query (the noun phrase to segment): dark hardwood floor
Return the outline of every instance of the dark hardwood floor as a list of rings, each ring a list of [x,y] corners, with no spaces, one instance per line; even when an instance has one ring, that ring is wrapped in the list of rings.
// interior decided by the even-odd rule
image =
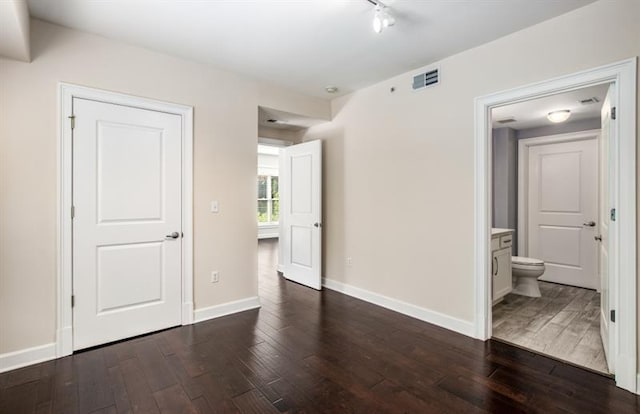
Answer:
[[[286,281],[276,274],[277,243],[260,242],[260,293],[263,308],[184,327],[180,327],[91,350],[0,375],[0,413],[40,413],[273,413],[282,412],[327,413],[444,413],[502,412],[636,413],[640,410],[639,397],[615,387],[613,380],[498,342],[481,342],[349,297],[329,290],[318,292]]]

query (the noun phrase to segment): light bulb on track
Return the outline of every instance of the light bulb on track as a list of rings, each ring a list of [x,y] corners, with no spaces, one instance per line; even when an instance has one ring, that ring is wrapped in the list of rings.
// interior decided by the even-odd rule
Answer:
[[[375,7],[375,12],[373,20],[373,29],[375,33],[380,33],[386,28],[395,25],[395,19],[390,13],[387,7],[382,4],[383,3],[378,2]]]

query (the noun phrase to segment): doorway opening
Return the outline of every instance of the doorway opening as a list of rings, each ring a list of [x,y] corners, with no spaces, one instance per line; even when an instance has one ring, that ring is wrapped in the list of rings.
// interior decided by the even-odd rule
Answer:
[[[609,149],[613,87],[609,82],[544,97],[496,107],[491,110],[492,140],[492,195],[492,337],[549,356],[607,375],[614,373],[613,361],[608,355],[610,341],[608,256],[610,244]]]
[[[315,289],[321,289],[322,235],[321,231],[322,203],[321,178],[322,174],[321,141],[304,141],[308,129],[325,121],[271,108],[258,107],[257,182],[258,270],[259,291],[273,287],[274,282],[279,283],[281,277]]]
[[[576,265],[576,256],[585,256],[587,249],[595,249],[598,258],[594,266],[600,282],[603,275],[608,279],[607,292],[600,286],[601,305],[608,309],[592,311],[607,322],[602,348],[608,348],[607,370],[614,373],[617,386],[636,393],[636,252],[635,123],[636,59],[626,61],[478,98],[476,104],[476,336],[487,340],[500,330],[492,323],[501,316],[493,311],[494,297],[497,304],[513,291],[528,300],[540,292],[542,298],[561,294],[551,288],[568,283],[567,274],[558,270],[578,270],[587,264]],[[527,178],[521,174],[526,191],[520,191],[516,203],[518,212],[525,206],[529,211],[510,222],[514,229],[493,227],[501,220],[495,220],[494,211],[501,215],[505,205],[498,198],[505,195],[494,189],[494,169],[492,153],[510,148],[493,147],[492,121],[509,121],[500,110],[516,104],[526,105],[558,95],[568,95],[607,87],[611,110],[606,118],[603,109],[599,135],[591,129],[580,136],[557,130],[548,137],[530,141],[519,143],[518,170],[531,172]],[[594,215],[593,211],[578,215],[584,206],[588,182],[593,186],[594,174],[579,166],[585,160],[595,157],[597,164],[607,168],[595,175],[596,195],[605,190],[610,194],[602,198],[609,206],[596,203],[596,218],[584,219],[583,215]],[[542,326],[554,319],[559,328],[567,321],[563,320],[580,313],[576,302],[561,316],[539,315],[535,311],[543,308],[544,301],[539,301],[526,305],[531,316],[541,316],[528,327]],[[602,254],[598,252],[598,238],[604,230],[607,234],[607,245]],[[554,117],[548,113],[569,108],[543,108],[542,117]],[[537,278],[549,270],[549,279],[543,287]],[[595,306],[584,295],[579,302],[586,307]],[[505,276],[504,269],[518,272],[516,279]],[[561,222],[571,216],[582,221],[578,224]],[[599,155],[608,151],[608,163],[599,162]],[[509,260],[509,255],[516,251],[524,260]],[[597,177],[607,175],[607,183],[599,182]],[[531,349],[537,337],[534,333],[529,343]],[[610,143],[605,149],[592,143]],[[587,287],[571,287],[576,289],[594,289],[592,285]],[[514,168],[507,161],[505,169]],[[589,248],[587,235],[592,237]],[[600,139],[608,133],[608,140]],[[598,101],[606,104],[607,98]],[[555,221],[548,221],[555,214]],[[528,257],[534,254],[542,257]],[[582,326],[588,328],[585,320]]]

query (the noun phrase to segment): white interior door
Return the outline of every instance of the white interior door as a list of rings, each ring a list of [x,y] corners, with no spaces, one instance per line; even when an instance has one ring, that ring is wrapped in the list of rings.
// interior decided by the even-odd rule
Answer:
[[[73,133],[73,199],[75,214],[73,221],[73,288],[75,303],[73,310],[74,349],[84,348],[181,324],[181,119],[178,115],[82,99],[73,99],[75,126]]]
[[[283,264],[281,268],[285,277],[290,280],[319,290],[321,289],[322,227],[321,220],[322,194],[321,190],[322,162],[322,152],[321,141],[317,140],[284,148],[281,152],[280,190],[281,210],[280,216],[281,224],[281,232],[280,239]]]
[[[541,280],[594,289],[599,289],[599,281],[597,275],[597,245],[594,238],[598,233],[597,212],[598,172],[597,141],[596,138],[570,142],[552,143],[530,147],[528,163],[528,256],[544,260],[546,268]]]
[[[614,125],[611,121],[611,115],[613,87],[610,86],[601,111],[600,161],[599,190],[599,211],[600,233],[596,239],[600,241],[598,251],[601,300],[600,325],[601,337],[609,370],[612,374],[614,370],[613,359],[609,357],[609,350],[613,348],[613,336],[610,331],[609,318],[611,307],[609,275],[609,250],[611,246],[610,212],[611,200],[610,186],[612,175],[610,171],[610,137],[614,135]]]

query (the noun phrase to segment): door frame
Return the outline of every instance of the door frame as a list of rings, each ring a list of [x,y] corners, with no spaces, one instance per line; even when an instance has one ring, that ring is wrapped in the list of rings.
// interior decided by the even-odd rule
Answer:
[[[70,118],[74,98],[82,98],[107,103],[163,112],[180,116],[182,127],[182,197],[181,216],[183,233],[181,258],[182,300],[181,319],[183,326],[194,322],[193,295],[193,107],[150,99],[109,91],[60,82],[58,86],[57,179],[57,271],[56,357],[60,357],[72,354],[73,350],[72,276],[72,216],[71,218],[73,177],[72,170],[72,131]]]
[[[598,84],[611,83],[616,90],[616,102],[612,105],[618,108],[617,126],[612,140],[618,144],[611,150],[614,163],[614,206],[617,210],[615,250],[612,258],[612,269],[611,278],[613,295],[612,306],[617,312],[616,328],[614,332],[615,349],[610,353],[616,367],[615,380],[618,387],[637,393],[637,332],[636,205],[636,92],[637,57],[626,60],[475,98],[474,104],[475,116],[474,125],[475,159],[474,207],[475,217],[474,258],[474,283],[475,297],[474,316],[475,337],[487,341],[492,334],[490,259],[491,196],[490,192],[492,179],[491,164],[492,143],[491,138],[491,109],[495,107],[534,99]]]
[[[594,139],[599,142],[600,129],[592,129],[583,131],[522,139],[518,140],[518,175],[517,186],[518,190],[517,213],[518,217],[517,224],[517,252],[518,256],[527,256],[528,250],[528,223],[528,160],[529,148],[542,145],[573,142]]]

